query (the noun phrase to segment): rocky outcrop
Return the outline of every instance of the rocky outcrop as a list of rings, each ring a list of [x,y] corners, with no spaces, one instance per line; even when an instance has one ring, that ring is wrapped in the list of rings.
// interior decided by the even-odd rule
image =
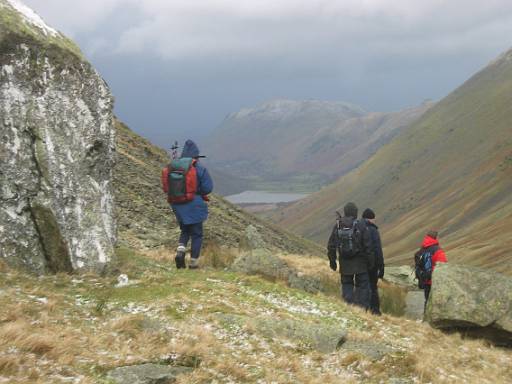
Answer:
[[[462,330],[467,334],[489,338],[500,344],[512,345],[512,280],[508,277],[494,272],[472,267],[448,264],[440,264],[436,269],[433,278],[433,284],[425,316],[426,320],[435,327],[448,329],[452,328]]]
[[[85,61],[78,48],[69,40],[47,25],[31,10],[16,0],[0,0],[0,257],[11,265],[28,269],[38,273],[68,271],[79,269],[96,270],[104,268],[112,258],[116,235],[113,208],[111,172],[114,163],[115,141],[112,112],[113,100],[106,84],[90,64]]]

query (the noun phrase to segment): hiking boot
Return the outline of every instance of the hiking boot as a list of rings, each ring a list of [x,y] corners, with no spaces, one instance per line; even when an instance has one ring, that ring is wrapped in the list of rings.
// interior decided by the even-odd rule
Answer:
[[[177,269],[187,268],[186,267],[185,260],[185,256],[186,250],[185,246],[184,246],[180,244],[177,249],[177,252],[175,257],[175,261]]]
[[[190,261],[188,268],[191,269],[198,269],[199,267],[199,262],[198,258],[191,258]]]

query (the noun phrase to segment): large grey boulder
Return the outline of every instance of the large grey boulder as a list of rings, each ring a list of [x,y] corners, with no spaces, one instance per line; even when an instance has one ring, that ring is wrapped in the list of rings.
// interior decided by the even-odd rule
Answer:
[[[112,115],[113,99],[106,84],[71,41],[47,25],[32,11],[18,1],[0,0],[0,258],[13,266],[22,267],[38,273],[78,270],[101,270],[111,261],[116,234],[111,181],[115,150],[115,134]]]
[[[150,363],[145,364],[121,367],[115,369],[109,372],[107,376],[112,382],[120,384],[163,384],[174,383],[178,375],[190,373],[193,368],[183,367],[176,367]]]
[[[425,319],[434,326],[440,328],[451,328],[460,329],[467,333],[479,336],[487,337],[500,344],[512,344],[512,278],[489,270],[446,263],[438,266],[433,276],[432,288],[425,315]]]

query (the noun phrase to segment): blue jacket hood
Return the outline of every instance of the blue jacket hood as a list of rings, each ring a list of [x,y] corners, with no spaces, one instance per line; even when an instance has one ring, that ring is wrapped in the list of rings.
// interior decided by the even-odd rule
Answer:
[[[182,158],[186,157],[191,158],[195,158],[200,156],[199,148],[197,146],[192,140],[187,140],[185,143],[181,156]]]

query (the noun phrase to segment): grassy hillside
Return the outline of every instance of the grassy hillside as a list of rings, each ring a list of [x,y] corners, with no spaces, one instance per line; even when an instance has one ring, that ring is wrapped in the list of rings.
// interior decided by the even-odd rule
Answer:
[[[54,59],[57,57],[63,60],[74,58],[84,61],[80,48],[71,40],[59,32],[45,24],[43,20],[20,2],[11,2],[7,0],[0,0],[0,45],[3,51],[11,51],[12,47],[21,41],[25,42],[28,41],[35,45],[39,45],[41,49]]]
[[[314,295],[290,288],[281,283],[221,270],[180,271],[167,269],[165,264],[125,249],[119,249],[119,271],[129,275],[129,285],[115,288],[116,280],[112,277],[57,275],[38,278],[35,285],[33,276],[10,270],[0,265],[0,304],[3,309],[0,313],[0,382],[24,383],[113,383],[107,376],[116,367],[152,363],[160,367],[182,367],[184,373],[177,377],[177,383],[488,383],[506,383],[512,380],[512,354],[507,350],[490,347],[482,341],[463,340],[458,334],[446,335],[423,323],[387,316],[375,317],[342,303],[339,299],[320,294]]]
[[[358,168],[319,193],[286,209],[274,216],[275,221],[324,244],[334,220],[334,211],[341,208],[346,201],[355,201],[362,208],[369,206],[376,210],[381,227],[388,261],[405,262],[410,260],[412,251],[418,246],[423,233],[430,228],[438,228],[441,232],[441,241],[447,250],[449,260],[486,266],[512,273],[512,114],[512,51],[509,51],[474,76],[459,88],[427,112],[409,129],[401,134]]]
[[[276,183],[281,189],[292,186],[296,189],[306,189],[313,190],[333,180],[357,166],[427,110],[433,104],[427,103],[419,107],[392,113],[368,113],[356,107],[342,103],[318,101],[301,101],[279,100],[265,103],[252,109],[246,109],[228,116],[218,129],[211,134],[207,145],[213,164],[229,173],[252,179],[262,189],[274,189]]]
[[[179,229],[160,186],[160,178],[161,168],[169,162],[166,152],[136,134],[120,122],[116,121],[118,157],[114,172],[114,182],[120,243],[139,249],[147,249],[164,247],[175,248],[179,234]],[[237,248],[241,237],[249,224],[254,225],[262,235],[269,247],[295,253],[318,253],[318,247],[313,243],[300,238],[244,212],[214,194],[209,204],[210,216],[205,228],[206,243],[212,246],[220,246],[230,248]]]

